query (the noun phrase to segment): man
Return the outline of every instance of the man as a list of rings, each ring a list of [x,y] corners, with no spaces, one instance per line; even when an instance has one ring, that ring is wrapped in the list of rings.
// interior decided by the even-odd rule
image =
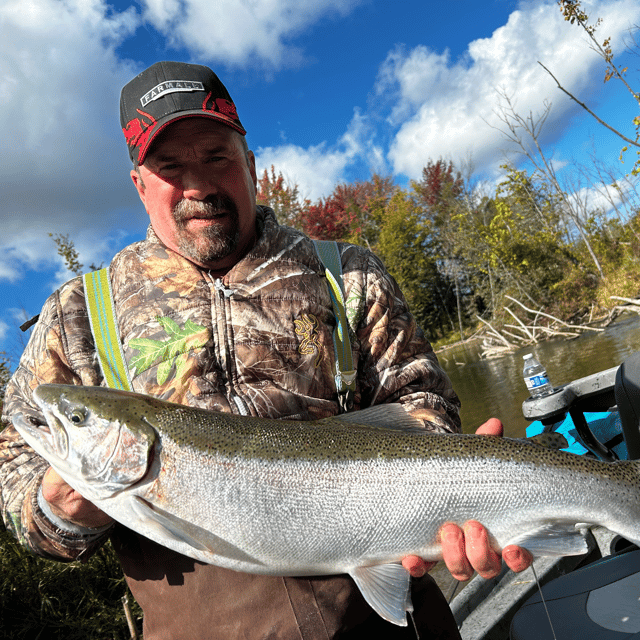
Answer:
[[[130,175],[151,221],[146,239],[122,250],[111,263],[110,278],[119,332],[134,390],[197,407],[276,418],[315,419],[338,413],[332,328],[335,321],[323,268],[308,237],[278,225],[270,209],[256,206],[256,169],[236,109],[225,87],[209,68],[181,63],[157,62],[124,87],[121,98],[121,122],[134,168]],[[62,560],[85,559],[110,535],[132,591],[145,613],[145,640],[184,638],[352,638],[383,629],[387,638],[411,637],[411,632],[385,623],[366,605],[349,577],[283,578],[242,574],[199,563],[166,549],[118,525],[72,489],[27,446],[10,425],[0,439],[0,504],[6,524],[35,553]],[[459,431],[458,401],[431,348],[419,331],[395,282],[374,255],[354,245],[339,246],[354,338],[351,345],[358,368],[354,405],[355,409],[383,402],[397,402],[425,423],[425,430]],[[46,303],[6,395],[4,420],[19,412],[43,423],[31,393],[42,382],[93,385],[105,384],[97,362],[81,279],[75,278],[53,294]],[[454,577],[465,579],[475,570],[488,577],[500,570],[500,557],[490,549],[485,529],[473,521],[462,530],[452,523],[441,530],[444,558]],[[416,581],[413,598],[421,637],[459,637],[451,616],[431,578]],[[528,567],[530,556],[514,546],[504,552],[505,561],[516,570]],[[422,576],[430,565],[413,556],[403,562],[414,577]],[[501,435],[501,424],[494,419],[481,428],[482,432]],[[144,350],[157,345],[157,357]]]

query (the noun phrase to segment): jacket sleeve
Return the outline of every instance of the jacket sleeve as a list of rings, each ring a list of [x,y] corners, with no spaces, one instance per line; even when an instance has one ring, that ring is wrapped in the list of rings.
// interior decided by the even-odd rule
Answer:
[[[18,366],[7,386],[3,409],[3,421],[6,425],[0,436],[0,509],[6,527],[23,544],[39,555],[63,561],[88,558],[106,539],[108,532],[78,529],[60,522],[56,524],[43,512],[43,500],[38,500],[42,478],[50,465],[29,447],[11,424],[11,417],[21,412],[26,418],[44,424],[45,420],[32,395],[38,384],[50,383],[100,385],[99,371],[87,346],[92,346],[91,333],[84,309],[82,288],[76,278],[50,297],[45,304]]]
[[[361,407],[382,403],[399,402],[413,415],[422,420],[427,430],[454,433],[462,431],[459,413],[460,403],[448,377],[439,364],[436,355],[410,311],[406,301],[396,282],[377,257],[369,252],[360,257],[366,262],[359,269],[345,272],[345,282],[349,288],[347,295],[348,314],[356,331],[360,352],[360,371]],[[364,277],[361,283],[351,279],[359,273]]]

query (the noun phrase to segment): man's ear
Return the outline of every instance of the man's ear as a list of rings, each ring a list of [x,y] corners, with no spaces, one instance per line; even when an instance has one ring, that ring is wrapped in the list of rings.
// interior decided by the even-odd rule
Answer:
[[[248,164],[253,183],[257,194],[257,186],[258,182],[255,161],[255,156],[253,151],[249,150],[247,155],[248,159]]]
[[[132,169],[130,173],[132,180],[140,198],[144,206],[145,204],[145,186],[143,181],[140,175],[139,170]]]

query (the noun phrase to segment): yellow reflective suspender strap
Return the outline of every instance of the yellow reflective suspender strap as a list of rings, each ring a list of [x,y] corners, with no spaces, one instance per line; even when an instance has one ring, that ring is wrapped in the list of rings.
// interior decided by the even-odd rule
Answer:
[[[333,333],[333,337],[336,356],[336,373],[335,378],[341,412],[352,410],[356,383],[356,372],[354,368],[344,294],[341,259],[336,241],[314,241],[316,251],[325,268],[325,273],[329,286],[329,291],[336,320],[336,326]]]
[[[107,386],[111,388],[132,391],[131,381],[123,352],[116,321],[108,268],[104,268],[97,271],[85,274],[83,278],[86,304],[88,309],[91,329],[101,370]]]

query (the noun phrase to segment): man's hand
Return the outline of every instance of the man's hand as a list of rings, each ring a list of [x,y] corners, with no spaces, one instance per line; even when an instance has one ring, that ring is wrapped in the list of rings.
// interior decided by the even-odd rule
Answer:
[[[63,480],[51,466],[45,473],[42,484],[42,496],[50,506],[54,514],[63,520],[81,526],[91,528],[99,528],[111,523],[113,519],[83,497]]]
[[[493,578],[501,571],[501,558],[491,547],[486,529],[478,521],[470,520],[461,529],[457,524],[447,523],[442,526],[439,533],[444,562],[454,578],[462,581],[468,580],[476,570],[483,578]],[[502,550],[502,557],[507,565],[515,572],[523,571],[531,565],[533,558],[527,550],[514,545],[509,545]],[[427,562],[416,556],[406,556],[401,563],[413,577],[421,577],[434,566],[436,562]],[[499,419],[491,418],[477,429],[476,434],[495,436],[503,436],[503,426]]]

